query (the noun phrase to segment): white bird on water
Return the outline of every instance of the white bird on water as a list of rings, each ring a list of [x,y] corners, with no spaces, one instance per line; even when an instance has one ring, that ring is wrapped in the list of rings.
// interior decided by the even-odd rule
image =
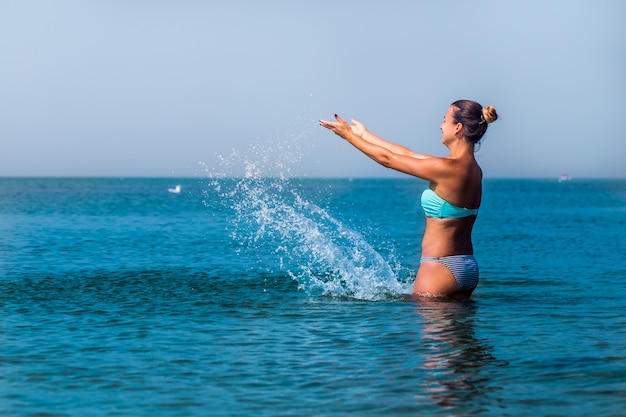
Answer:
[[[176,185],[175,188],[168,188],[168,192],[177,194],[181,192],[181,185]]]

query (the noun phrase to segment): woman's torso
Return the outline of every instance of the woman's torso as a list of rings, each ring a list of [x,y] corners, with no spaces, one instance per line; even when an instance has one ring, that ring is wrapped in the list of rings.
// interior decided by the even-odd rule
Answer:
[[[471,233],[476,219],[476,214],[463,217],[455,218],[440,218],[426,217],[426,227],[422,242],[422,256],[439,257],[464,254],[473,254],[473,249]],[[430,187],[437,195],[447,202],[455,206],[472,209],[477,209],[480,205],[482,194],[482,172],[476,161],[472,160],[456,167],[457,174],[446,179],[430,183]]]

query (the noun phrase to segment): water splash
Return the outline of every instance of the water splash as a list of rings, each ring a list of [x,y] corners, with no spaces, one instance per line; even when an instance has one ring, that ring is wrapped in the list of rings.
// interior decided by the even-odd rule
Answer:
[[[272,155],[278,155],[273,148],[271,152],[267,148],[253,160],[235,152],[221,162],[221,168],[242,164],[246,168],[243,178],[231,179],[222,171],[209,173],[211,190],[216,192],[221,202],[233,212],[231,236],[239,245],[241,251],[256,256],[260,263],[269,268],[273,264],[297,281],[299,288],[311,295],[322,295],[369,300],[389,300],[410,292],[407,284],[400,281],[390,264],[365,239],[360,233],[348,227],[318,205],[302,197],[297,182],[284,175],[284,164],[279,170],[280,175],[272,178],[266,177],[263,171]],[[286,158],[283,151],[280,155],[281,163],[298,158]]]

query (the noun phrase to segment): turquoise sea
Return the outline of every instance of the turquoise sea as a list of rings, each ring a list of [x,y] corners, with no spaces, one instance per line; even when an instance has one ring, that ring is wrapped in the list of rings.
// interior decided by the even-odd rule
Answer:
[[[235,178],[208,175],[204,178],[0,178],[0,415],[27,416],[623,416],[626,403],[626,180],[485,179],[483,204],[475,227],[474,245],[482,276],[471,301],[405,301],[418,265],[424,221],[418,198],[426,183],[415,179],[329,179],[263,178],[253,175]],[[167,191],[179,183],[180,193]]]

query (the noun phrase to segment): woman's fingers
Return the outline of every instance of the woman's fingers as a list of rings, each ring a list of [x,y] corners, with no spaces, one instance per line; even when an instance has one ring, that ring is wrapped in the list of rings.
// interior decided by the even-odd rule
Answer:
[[[327,120],[320,120],[320,126],[324,127],[330,130],[337,135],[345,138],[348,132],[352,130],[348,123],[340,117],[335,114],[336,122],[332,122]]]
[[[335,113],[335,118],[339,123],[340,124],[349,127],[349,124],[344,120],[336,114]]]
[[[324,120],[320,120],[319,122],[321,126],[326,127],[324,128],[329,128],[329,129],[336,125],[338,125],[338,123]]]
[[[343,125],[348,124],[336,114],[334,116],[337,121],[338,122],[333,122],[324,120],[320,120],[319,122],[321,126],[331,129],[333,128],[337,128]]]
[[[337,121],[335,122],[323,120],[319,121],[320,125],[332,131],[336,134],[344,138],[353,130],[350,125],[340,117],[336,113],[334,116]]]

